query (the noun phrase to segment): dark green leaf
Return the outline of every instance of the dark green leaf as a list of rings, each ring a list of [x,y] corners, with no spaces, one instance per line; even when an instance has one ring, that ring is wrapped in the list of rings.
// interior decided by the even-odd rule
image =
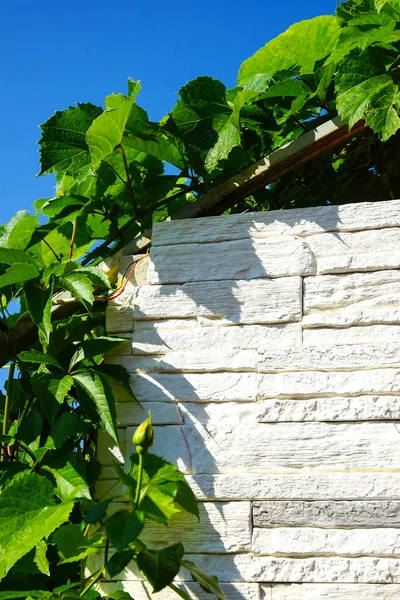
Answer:
[[[53,373],[49,374],[37,374],[32,377],[33,386],[37,394],[41,406],[50,424],[52,426],[57,413],[61,404],[67,395],[74,383],[73,378],[68,375],[64,375],[60,373]]]
[[[31,350],[29,351],[25,351],[21,352],[18,356],[18,360],[29,363],[39,364],[43,364],[57,367],[61,370],[61,366],[57,360],[52,355],[43,353],[36,350]]]
[[[66,525],[57,530],[57,531],[53,536],[53,540],[57,545],[59,554],[61,559],[61,563],[75,562],[92,555],[96,554],[101,546],[101,534],[95,535],[88,539],[83,534],[79,525]]]
[[[83,351],[85,358],[91,358],[103,354],[107,353],[116,348],[123,343],[126,343],[127,339],[119,337],[114,337],[98,336],[98,337],[86,340],[82,342],[81,347]]]
[[[112,515],[106,524],[106,530],[108,538],[118,551],[122,551],[132,542],[138,537],[144,526],[144,514],[138,511],[128,511],[122,510]]]
[[[226,600],[225,595],[222,590],[217,577],[213,575],[209,575],[206,573],[192,562],[191,561],[183,560],[181,564],[185,568],[189,570],[192,575],[194,580],[202,587],[202,589],[208,593],[213,594],[220,600]]]
[[[104,518],[107,514],[107,509],[109,505],[112,500],[112,498],[101,501],[96,504],[84,515],[83,522],[85,526],[89,524],[94,524],[98,522]]]
[[[153,587],[153,593],[156,593],[172,583],[174,579],[180,570],[181,562],[184,552],[183,544],[177,543],[158,551],[152,550],[144,550],[140,552],[137,557],[137,563],[140,570]]]
[[[81,302],[88,311],[90,311],[93,305],[94,298],[93,293],[93,286],[91,281],[85,274],[78,271],[74,271],[65,275],[59,279],[60,286],[71,293],[75,298]]]
[[[135,555],[135,550],[124,550],[126,551],[118,552],[114,553],[109,560],[106,568],[108,575],[112,578],[116,577],[129,563]]]
[[[34,323],[39,327],[39,339],[45,349],[47,349],[52,329],[51,316],[53,289],[53,285],[43,289],[31,282],[29,282],[24,285],[25,296],[27,307]]]
[[[95,404],[98,413],[104,430],[112,437],[114,441],[118,444],[118,440],[116,430],[115,400],[103,383],[102,379],[97,373],[92,370],[81,370],[73,373],[73,378],[76,384],[84,390]]]

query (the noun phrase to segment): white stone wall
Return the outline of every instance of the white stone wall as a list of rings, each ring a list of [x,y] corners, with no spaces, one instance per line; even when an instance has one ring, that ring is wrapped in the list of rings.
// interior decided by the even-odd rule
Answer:
[[[220,578],[228,600],[394,600],[400,597],[400,200],[393,201],[246,214],[161,223],[154,226],[153,245],[142,285],[129,284],[124,294],[108,307],[107,324],[109,333],[124,334],[128,341],[107,361],[125,365],[132,375],[132,387],[144,410],[122,400],[117,406],[122,452],[126,457],[132,453],[131,433],[150,407],[156,427],[155,452],[176,463],[186,475],[200,502],[201,523],[187,514],[169,528],[154,524],[145,527],[145,538],[155,547],[181,539],[190,558]],[[104,467],[98,493],[105,494],[115,476],[111,464],[112,456],[123,458],[104,436],[99,443],[99,455]],[[136,600],[147,600],[146,587],[132,565],[120,574],[118,583],[103,584],[129,590]],[[181,584],[193,598],[208,599],[183,571]],[[168,590],[156,596],[162,600],[178,597]],[[124,257],[121,273],[133,259]]]

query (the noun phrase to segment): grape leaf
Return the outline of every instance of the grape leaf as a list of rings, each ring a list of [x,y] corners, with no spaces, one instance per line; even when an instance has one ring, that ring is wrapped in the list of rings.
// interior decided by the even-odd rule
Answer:
[[[34,560],[40,572],[50,577],[50,568],[49,562],[46,555],[47,551],[47,543],[43,540],[36,545],[35,557]]]
[[[29,243],[33,233],[37,225],[37,217],[28,215],[23,217],[17,221],[11,230],[8,236],[7,243],[8,248],[24,250]]]
[[[75,562],[94,554],[96,554],[101,546],[101,534],[93,535],[89,540],[84,536],[79,525],[72,525],[68,524],[60,528],[54,533],[52,537],[57,546],[59,555],[61,559],[60,563],[66,563]]]
[[[369,48],[363,53],[359,50],[354,50],[340,63],[336,77],[335,84],[338,112],[342,119],[349,123],[350,128],[361,119],[365,119],[366,123],[385,141],[400,128],[400,119],[395,108],[399,106],[398,87],[386,71],[380,51],[374,48]]]
[[[6,270],[5,274],[0,276],[0,288],[32,280],[37,278],[40,274],[36,266],[30,264],[22,263],[17,262],[10,267]]]
[[[299,22],[289,27],[287,31],[281,34],[269,42],[252,56],[242,63],[238,76],[238,84],[245,85],[251,78],[260,73],[265,73],[271,77],[279,71],[296,67],[302,72],[308,73],[312,71],[316,62],[329,55],[335,46],[340,32],[339,24],[334,16],[320,16],[312,19]]]
[[[39,543],[42,539],[50,534],[63,523],[67,520],[72,509],[73,502],[62,502],[56,505],[53,496],[53,487],[49,480],[36,474],[23,472],[0,492],[0,581],[17,561]]]

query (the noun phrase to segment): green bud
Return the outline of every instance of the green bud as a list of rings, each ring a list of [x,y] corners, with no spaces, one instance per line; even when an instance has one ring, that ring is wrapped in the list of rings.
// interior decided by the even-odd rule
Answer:
[[[143,422],[138,426],[133,435],[132,440],[137,449],[138,454],[145,454],[148,450],[154,443],[154,432],[152,426],[152,418],[149,410],[149,417]]]

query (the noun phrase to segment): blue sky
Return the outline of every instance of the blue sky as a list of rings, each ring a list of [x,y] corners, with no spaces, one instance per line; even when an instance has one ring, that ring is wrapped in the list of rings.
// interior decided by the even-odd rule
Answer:
[[[76,0],[57,2],[46,0],[0,0],[0,61],[2,84],[0,99],[1,131],[0,223],[5,222],[19,209],[29,209],[38,197],[52,197],[54,182],[52,176],[34,177],[39,169],[36,143],[39,137],[38,125],[54,113],[78,102],[91,102],[102,105],[104,96],[113,92],[126,92],[127,76],[142,80],[142,90],[137,101],[149,112],[151,120],[159,119],[173,107],[179,87],[197,76],[206,74],[220,79],[229,87],[235,86],[239,64],[268,41],[297,21],[335,12],[336,0],[288,0],[284,2],[267,2],[204,0],[195,4],[177,0],[166,2],[159,0],[144,1]]]

